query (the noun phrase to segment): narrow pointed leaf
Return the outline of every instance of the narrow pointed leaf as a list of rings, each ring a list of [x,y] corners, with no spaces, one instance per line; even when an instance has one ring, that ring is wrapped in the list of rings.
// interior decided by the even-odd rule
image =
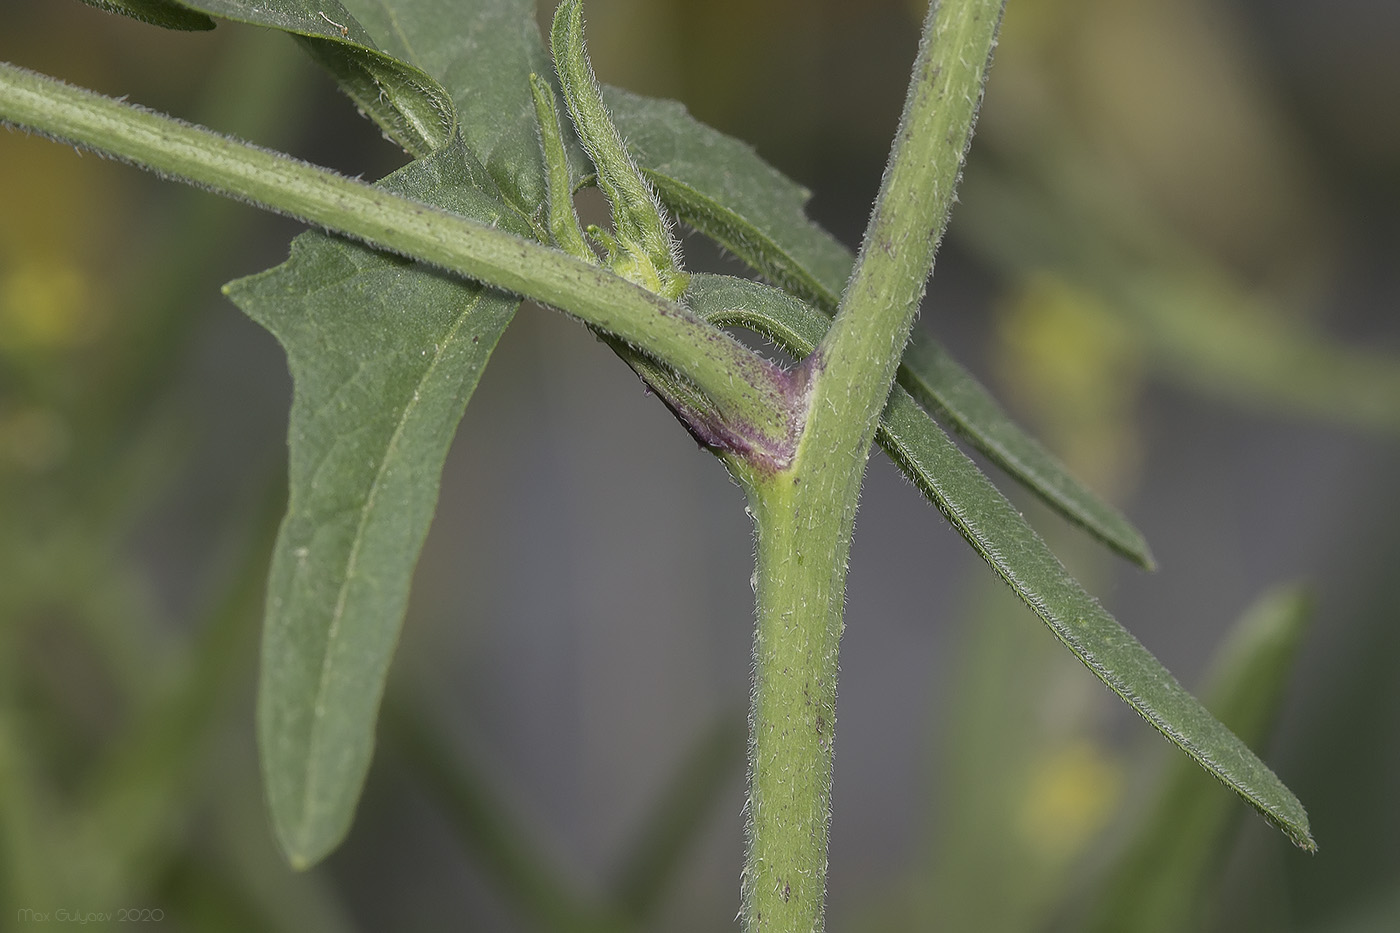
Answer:
[[[920,405],[1057,511],[1121,555],[1150,571],[1156,565],[1145,538],[1122,513],[1083,486],[1050,452],[1018,426],[974,376],[949,355],[937,341],[917,333],[905,352],[897,380]]]
[[[1154,804],[1113,871],[1097,904],[1096,916],[1087,929],[1094,933],[1164,933],[1201,927],[1205,918],[1199,912],[1217,886],[1210,883],[1227,857],[1236,812],[1202,773],[1178,758],[1168,765]],[[1268,740],[1310,611],[1310,598],[1301,587],[1279,588],[1262,596],[1234,626],[1212,667],[1204,693],[1207,706],[1242,739],[1258,745]]]
[[[458,422],[500,334],[513,315],[517,299],[346,241],[311,232],[296,239],[289,262],[267,272],[232,283],[225,289],[237,305],[274,334],[287,352],[295,388],[289,428],[289,501],[270,572],[263,642],[258,724],[266,792],[279,841],[294,867],[310,866],[337,844],[349,825],[369,763],[379,702],[405,610],[412,573],[435,507],[441,468]],[[490,182],[457,145],[391,175],[385,185],[415,198],[510,228],[519,222],[511,210],[477,190]]]
[[[1302,848],[1315,850],[1304,808],[1268,767],[1173,678],[1169,671],[1080,586],[1018,512],[906,391],[896,384],[881,418],[876,440],[997,573],[1089,669],[1145,719],[1217,779],[1233,789]],[[695,312],[713,323],[750,326],[799,355],[809,353],[827,329],[824,317],[781,292],[741,280],[716,276],[694,276],[688,297]]]
[[[1088,668],[1151,724],[1221,782],[1229,786],[1305,850],[1315,850],[1303,806],[1263,762],[1186,691],[1155,658],[1074,580],[1020,515],[946,435],[931,429],[932,421],[907,395],[895,392],[887,409],[882,445],[992,567]]]
[[[668,208],[680,219],[737,255],[766,278],[828,312],[834,311],[854,260],[850,251],[804,215],[808,192],[763,161],[751,147],[696,121],[680,103],[645,98],[609,88],[604,97],[636,160]],[[1150,570],[1155,564],[1143,536],[1121,513],[1078,482],[1061,463],[1005,413],[993,396],[926,331],[915,329],[898,374],[898,382],[938,418],[1057,511],[1120,554]]]
[[[444,88],[424,71],[379,50],[359,21],[337,0],[99,0],[93,5],[173,28],[211,28],[210,16],[275,29],[291,35],[319,62],[334,74],[344,91],[399,145],[418,158],[448,144],[455,134],[457,118],[452,102]],[[169,13],[163,19],[147,14],[152,11]],[[178,25],[184,23],[210,22],[209,26]]]

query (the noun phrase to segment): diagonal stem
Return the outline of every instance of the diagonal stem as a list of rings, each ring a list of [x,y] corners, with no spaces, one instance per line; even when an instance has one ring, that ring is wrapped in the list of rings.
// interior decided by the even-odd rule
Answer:
[[[0,121],[104,153],[165,176],[282,213],[563,310],[660,360],[693,382],[714,406],[729,428],[752,448],[783,462],[790,456],[794,404],[788,375],[720,330],[705,323],[682,306],[659,297],[587,262],[540,244],[321,168],[5,63],[0,63]]]

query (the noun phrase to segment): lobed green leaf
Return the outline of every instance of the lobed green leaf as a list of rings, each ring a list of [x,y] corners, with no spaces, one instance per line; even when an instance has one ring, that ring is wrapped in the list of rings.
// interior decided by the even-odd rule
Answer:
[[[1147,721],[1206,770],[1237,793],[1302,848],[1315,850],[1302,804],[1249,748],[1187,692],[1147,649],[1078,584],[1019,513],[906,391],[895,385],[881,418],[876,439],[900,468],[1078,659]],[[826,318],[783,292],[730,277],[696,275],[688,295],[693,311],[715,324],[751,326],[799,356],[809,353],[827,329]]]
[[[349,827],[370,760],[380,699],[406,607],[412,574],[436,505],[441,469],[460,418],[495,345],[519,303],[516,298],[341,239],[310,232],[294,241],[291,258],[280,267],[230,284],[225,290],[242,310],[273,333],[286,351],[295,386],[289,428],[289,501],[271,565],[263,640],[258,726],[266,791],[279,843],[295,867],[311,866],[339,842]],[[455,144],[390,176],[385,186],[417,199],[524,233],[515,212],[481,190],[492,186],[480,167]]]
[[[267,795],[278,840],[293,865],[307,867],[333,848],[348,829],[370,758],[382,687],[405,611],[412,573],[435,507],[441,467],[458,422],[491,352],[518,304],[517,299],[336,238],[309,233],[297,239],[287,264],[232,284],[226,291],[242,309],[274,334],[287,352],[295,386],[289,433],[289,503],[270,569],[259,701],[259,735]],[[527,222],[543,200],[544,190],[528,75],[547,68],[529,0],[469,3],[405,0],[393,6],[359,0],[125,0],[104,5],[161,25],[207,24],[212,16],[282,30],[295,38],[393,139],[419,159],[385,183],[401,193],[531,237],[539,231]],[[457,107],[468,117],[458,136]],[[141,15],[159,7],[171,16]]]

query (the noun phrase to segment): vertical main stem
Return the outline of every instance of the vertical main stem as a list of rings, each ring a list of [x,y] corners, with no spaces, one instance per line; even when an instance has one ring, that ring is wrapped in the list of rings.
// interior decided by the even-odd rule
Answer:
[[[747,850],[743,881],[743,913],[746,933],[819,933],[823,931],[838,650],[842,630],[846,571],[857,502],[879,411],[885,402],[947,220],[1000,18],[1002,0],[932,0],[899,129],[865,240],[833,325],[815,351],[801,365],[806,402],[793,458],[783,471],[767,472],[731,457],[729,464],[747,491],[755,518],[757,542],[757,625],[751,732]]]
[[[842,628],[846,558],[849,551],[850,527],[842,527],[842,517],[812,501],[799,475],[788,471],[746,481],[757,537],[755,675],[753,684],[746,863],[743,881],[745,928],[750,932],[821,931],[823,923],[836,693],[838,646]]]

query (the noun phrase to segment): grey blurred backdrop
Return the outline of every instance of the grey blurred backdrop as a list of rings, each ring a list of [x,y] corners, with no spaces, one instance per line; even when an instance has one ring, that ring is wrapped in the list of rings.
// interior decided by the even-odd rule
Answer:
[[[1195,684],[1231,622],[1271,584],[1306,581],[1318,605],[1267,759],[1309,806],[1322,854],[1307,858],[1249,814],[1228,867],[1221,929],[1388,929],[1400,903],[1400,618],[1400,444],[1400,221],[1400,8],[1391,3],[1012,1],[965,187],[918,326],[933,330],[1090,484],[1120,504],[1149,537],[1161,569],[1151,576],[1103,554],[1074,529],[1013,493],[1072,569],[1187,685]],[[143,705],[140,681],[175,675],[277,492],[291,383],[276,343],[219,296],[220,283],[281,261],[296,227],[10,131],[0,145],[0,473],[8,749],[58,815]],[[421,561],[389,692],[486,780],[526,837],[581,895],[604,888],[627,842],[701,734],[743,719],[749,680],[751,538],[740,492],[604,346],[562,316],[527,305],[507,333],[470,406],[445,471],[440,509]],[[856,531],[841,668],[830,896],[832,929],[866,929],[956,874],[959,858],[937,842],[966,801],[954,774],[962,768],[1002,787],[1004,849],[1026,849],[1027,891],[1008,896],[995,873],[962,899],[1021,904],[983,929],[1040,929],[1130,818],[1166,748],[1063,652],[881,454],[872,459]],[[814,190],[811,213],[854,248],[895,126],[921,14],[912,3],[588,1],[589,43],[601,79],[678,100]],[[261,814],[251,736],[257,597],[252,595],[197,756],[167,801],[169,821],[128,891],[156,906],[204,860],[257,916],[288,929],[532,929],[532,922],[456,839],[444,806],[386,738],[346,846],[306,877],[283,877]],[[6,0],[0,15],[0,57],[370,178],[404,160],[284,38],[224,24],[212,34],[170,35],[63,0]],[[743,767],[733,763],[653,927],[670,930],[729,929],[738,906]],[[1018,753],[959,739],[988,681],[1004,685]],[[1046,775],[1064,775],[1075,789],[1013,840]],[[203,255],[181,257],[177,221],[218,230]],[[245,113],[232,106],[252,66],[278,76]],[[694,268],[738,271],[694,235],[684,245]],[[8,863],[47,871],[38,855],[11,848]],[[189,912],[177,928],[218,928]]]

